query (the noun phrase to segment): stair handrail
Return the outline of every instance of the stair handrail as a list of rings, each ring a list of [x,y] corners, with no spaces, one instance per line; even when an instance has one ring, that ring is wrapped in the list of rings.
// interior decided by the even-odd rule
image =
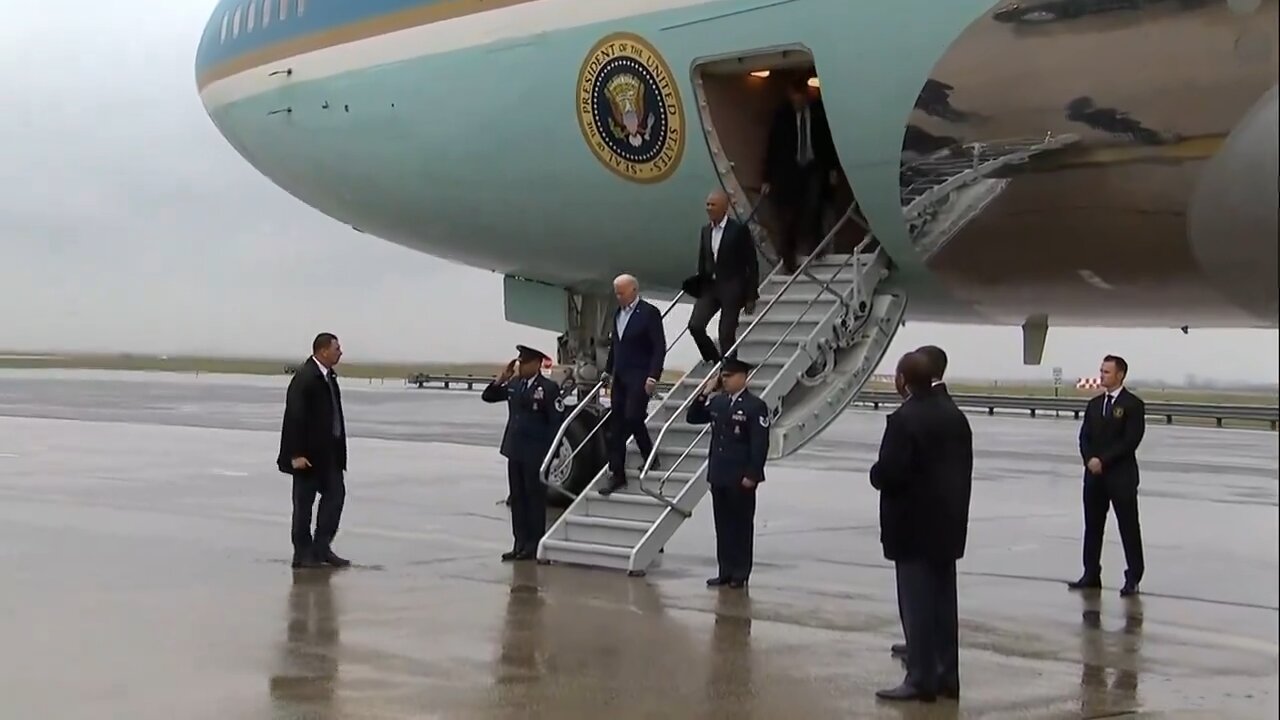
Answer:
[[[549,470],[557,451],[572,421],[590,404],[598,400],[600,394],[607,383],[607,375],[602,373],[601,380],[576,404],[574,409],[561,423],[540,468],[538,476],[543,484],[575,499],[578,495],[548,481]],[[612,413],[612,404],[579,445],[572,450],[566,462],[571,461],[577,454],[604,425]],[[670,302],[661,314],[660,320],[665,320],[668,315],[680,302],[687,293],[682,289]],[[741,221],[748,228],[761,207],[768,193],[764,192],[751,210],[746,219]],[[669,352],[689,331],[687,324],[668,345],[664,351]],[[661,408],[661,404],[654,410]]]
[[[757,312],[754,319],[729,350],[721,352],[721,358],[663,425],[653,444],[653,449],[642,466],[638,481],[641,492],[662,503],[668,507],[687,517],[692,513],[687,513],[659,492],[652,491],[645,487],[644,483],[666,435],[672,425],[687,409],[707,381],[721,370],[724,358],[731,355],[796,281],[833,240],[837,234],[854,214],[854,202],[816,248],[809,254],[783,287],[777,292],[764,309]],[[777,275],[782,265],[778,264],[760,285],[761,289]],[[696,364],[674,386],[679,387],[697,369]],[[820,295],[831,281],[827,280],[815,295]],[[667,474],[680,465],[677,461]],[[681,458],[687,457],[687,448]]]

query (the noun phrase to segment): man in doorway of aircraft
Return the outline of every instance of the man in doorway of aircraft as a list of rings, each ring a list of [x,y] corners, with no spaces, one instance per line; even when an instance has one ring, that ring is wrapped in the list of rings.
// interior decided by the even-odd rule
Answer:
[[[771,196],[780,224],[777,248],[785,270],[792,274],[797,268],[797,255],[808,256],[822,240],[822,216],[825,203],[839,179],[838,163],[822,99],[812,97],[807,77],[796,76],[787,85],[787,101],[780,106],[773,119],[766,150],[763,191]]]
[[[613,285],[619,307],[614,313],[611,328],[611,341],[605,368],[605,381],[610,386],[611,408],[609,447],[610,482],[600,493],[606,496],[627,484],[625,465],[627,439],[634,437],[641,454],[646,461],[653,451],[653,444],[645,424],[649,399],[654,393],[664,368],[666,345],[662,314],[657,308],[640,297],[638,281],[633,275],[623,274],[615,279]],[[652,469],[660,467],[655,458]]]
[[[723,190],[716,189],[706,198],[706,211],[710,221],[701,229],[696,276],[691,279],[697,299],[688,327],[704,361],[715,363],[732,348],[736,340],[740,312],[745,309],[748,314],[752,313],[758,296],[759,277],[758,260],[754,241],[747,226],[728,216],[729,200]],[[707,335],[706,327],[719,310],[718,348]]]
[[[1083,487],[1084,522],[1083,558],[1084,572],[1079,579],[1068,584],[1072,590],[1101,589],[1101,556],[1105,524],[1109,506],[1114,509],[1127,565],[1121,597],[1136,595],[1144,572],[1144,562],[1138,508],[1139,467],[1135,454],[1145,434],[1145,403],[1124,387],[1128,369],[1127,362],[1119,356],[1107,355],[1101,363],[1100,374],[1105,393],[1094,397],[1087,405],[1079,436],[1079,448],[1085,468]]]

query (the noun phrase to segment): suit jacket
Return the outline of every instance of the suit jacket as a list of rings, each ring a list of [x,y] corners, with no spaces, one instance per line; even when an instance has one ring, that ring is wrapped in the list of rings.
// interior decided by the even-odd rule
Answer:
[[[545,458],[563,419],[564,405],[560,395],[560,386],[540,373],[529,380],[527,386],[516,376],[503,383],[496,379],[488,385],[482,393],[482,400],[488,403],[507,402],[509,414],[501,445],[501,454],[510,459],[540,465]]]
[[[1136,454],[1145,432],[1145,404],[1138,396],[1122,388],[1113,403],[1110,415],[1104,417],[1105,393],[1092,398],[1087,405],[1081,426],[1079,440],[1081,457],[1086,464],[1090,458],[1098,457],[1102,464],[1102,473],[1100,477],[1109,484],[1114,483],[1122,487],[1136,490],[1139,483],[1139,471]],[[1086,468],[1085,473],[1086,480],[1095,477]]]
[[[748,478],[760,484],[766,479],[764,469],[769,447],[769,433],[770,413],[766,403],[745,388],[735,400],[725,393],[718,394],[708,399],[707,395],[699,395],[690,406],[686,415],[686,421],[693,425],[712,424],[712,432],[707,480],[711,485],[719,487],[740,487],[742,478]]]
[[[617,308],[611,317],[610,327],[611,343],[606,363],[605,372],[629,382],[642,382],[647,378],[659,380],[664,369],[666,344],[661,312],[655,306],[641,298],[629,319],[623,336],[619,337],[617,330],[617,319],[622,309]]]
[[[795,108],[788,102],[784,102],[775,113],[769,135],[763,176],[766,181],[785,193],[799,172],[796,162],[799,140]],[[813,163],[824,175],[839,167],[836,152],[822,101],[817,99],[810,104],[810,144],[814,153]]]
[[[303,475],[310,471],[294,471],[290,463],[294,457],[306,457],[315,470],[345,471],[347,466],[347,452],[345,422],[342,412],[341,395],[336,378],[332,382],[341,429],[340,436],[335,438],[333,432],[335,406],[329,384],[317,363],[309,357],[296,370],[288,386],[277,465],[281,473]]]
[[[886,559],[896,561],[949,561],[963,557],[966,543],[973,465],[972,432],[966,417],[947,396],[932,390],[908,398],[888,418],[878,457],[870,472],[871,483],[880,493],[881,539]]]
[[[759,271],[756,247],[748,226],[731,218],[727,218],[722,235],[718,254],[712,254],[710,222],[702,227],[697,266],[697,273],[703,288],[711,288],[713,283],[721,298],[735,300],[738,305],[758,300]]]

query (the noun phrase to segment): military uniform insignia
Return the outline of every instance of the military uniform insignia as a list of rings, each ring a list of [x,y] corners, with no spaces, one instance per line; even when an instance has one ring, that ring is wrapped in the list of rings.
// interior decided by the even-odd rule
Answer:
[[[684,116],[677,79],[654,47],[641,37],[630,33],[614,33],[600,40],[587,54],[578,77],[576,106],[580,130],[594,156],[611,171],[624,178],[639,183],[655,183],[667,179],[679,165],[684,147]]]
[[[557,412],[564,412],[565,408],[565,404],[563,398],[557,398],[554,402],[554,407]]]
[[[760,426],[764,428],[768,428],[770,424],[770,419],[768,413],[762,413],[759,418],[759,422]]]
[[[1113,410],[1113,417],[1117,419],[1122,419],[1124,416],[1124,407],[1116,406]]]
[[[534,391],[533,396],[533,400],[540,400],[544,398],[544,390],[542,386],[537,386]]]

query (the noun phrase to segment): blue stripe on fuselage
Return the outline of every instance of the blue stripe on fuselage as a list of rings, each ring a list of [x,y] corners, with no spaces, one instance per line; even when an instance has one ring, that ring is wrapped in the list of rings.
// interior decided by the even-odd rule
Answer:
[[[262,50],[272,45],[315,33],[325,31],[388,14],[420,6],[436,4],[447,0],[303,0],[304,12],[300,17],[298,11],[299,0],[220,0],[206,26],[196,56],[195,67],[197,76],[203,75],[211,69],[241,55]],[[237,7],[241,10],[240,31],[234,38],[230,26]],[[256,16],[253,30],[247,30],[247,14],[252,6]],[[270,4],[270,22],[264,27],[262,22],[264,2]],[[289,7],[287,19],[280,21],[280,3],[287,3]],[[228,18],[228,31],[224,42],[222,38],[222,25],[224,16]]]

